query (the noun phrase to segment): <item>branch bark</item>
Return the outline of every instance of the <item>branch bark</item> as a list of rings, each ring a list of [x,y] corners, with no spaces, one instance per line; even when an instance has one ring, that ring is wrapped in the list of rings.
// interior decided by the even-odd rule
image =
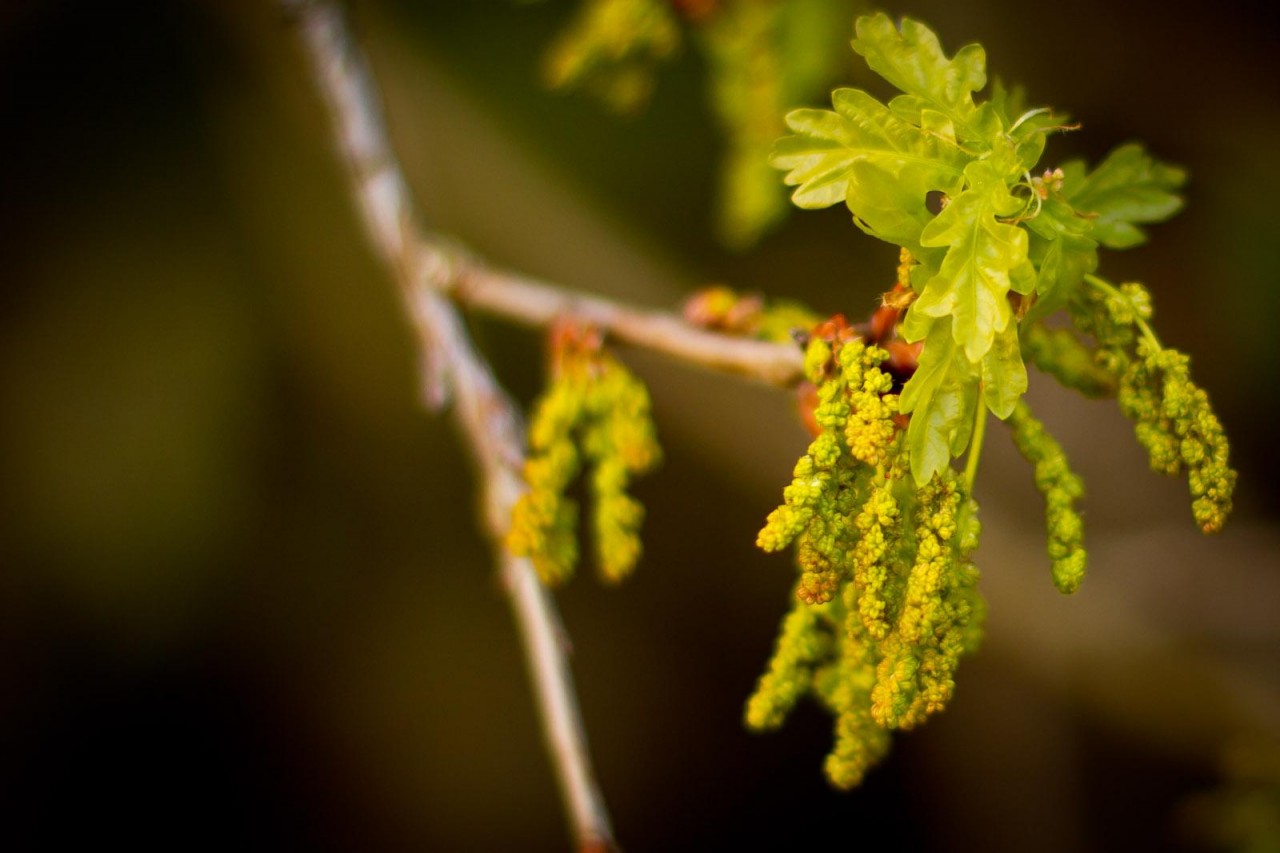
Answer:
[[[636,308],[541,282],[529,277],[487,267],[473,259],[463,258],[455,265],[448,280],[442,283],[459,302],[528,325],[546,326],[558,316],[571,315],[610,332],[615,339],[709,368],[747,376],[787,388],[797,383],[803,376],[803,355],[799,347],[738,337],[700,329],[669,313]]]
[[[422,349],[425,402],[434,409],[452,400],[454,418],[479,470],[483,486],[486,523],[519,629],[542,718],[544,734],[579,850],[615,850],[610,819],[592,768],[559,622],[552,602],[527,559],[513,557],[501,546],[513,505],[523,488],[520,472],[524,449],[516,408],[473,347],[455,307],[442,292],[442,285],[454,280],[458,264],[422,227],[416,216],[402,171],[388,141],[372,72],[350,34],[341,10],[330,0],[296,0],[286,6],[296,17],[316,84],[329,109],[336,141],[349,167],[351,189],[364,220],[366,234],[396,280]]]

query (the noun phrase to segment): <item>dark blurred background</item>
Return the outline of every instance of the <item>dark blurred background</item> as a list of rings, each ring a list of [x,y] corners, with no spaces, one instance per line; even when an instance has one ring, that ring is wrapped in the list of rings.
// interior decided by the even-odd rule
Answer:
[[[294,33],[273,3],[110,3],[8,0],[0,10],[0,850],[60,850],[89,840],[141,849],[564,850],[568,841],[509,614],[474,522],[474,486],[450,422],[419,409],[413,344],[389,280],[367,249]],[[1084,131],[1052,141],[1049,160],[1098,156],[1129,138],[1191,171],[1187,210],[1136,251],[1104,257],[1103,272],[1150,283],[1164,339],[1190,353],[1231,434],[1241,482],[1236,519],[1212,541],[1194,531],[1183,484],[1154,477],[1114,404],[1082,402],[1033,378],[1032,399],[1087,479],[1091,577],[1073,599],[1053,592],[1043,551],[1042,511],[1027,469],[995,428],[979,485],[985,531],[978,557],[991,610],[985,649],[962,666],[953,707],[921,730],[898,738],[891,756],[855,793],[833,793],[820,773],[831,721],[803,706],[779,734],[745,733],[741,707],[769,653],[793,576],[788,559],[761,555],[751,543],[806,441],[785,394],[633,352],[624,356],[650,383],[667,462],[637,487],[648,508],[645,559],[632,582],[606,590],[584,573],[558,596],[571,637],[585,720],[620,837],[629,850],[800,849],[830,836],[872,849],[1039,850],[1201,849],[1240,825],[1276,819],[1264,794],[1280,728],[1280,574],[1275,436],[1280,262],[1280,37],[1244,3],[1180,13],[1167,4],[1080,2],[1042,9],[1004,0],[890,6],[934,25],[948,49],[980,39],[996,72],[1084,121]],[[862,237],[841,209],[798,215],[744,256],[718,249],[709,224],[720,139],[705,106],[704,70],[692,49],[664,70],[649,110],[621,121],[586,99],[548,94],[538,82],[538,60],[571,4],[356,2],[352,17],[385,86],[393,137],[429,221],[504,266],[648,305],[674,308],[691,289],[716,280],[862,316],[891,279],[896,250]],[[474,331],[508,385],[525,403],[538,392],[539,336],[477,317]],[[875,85],[850,56],[850,83]]]

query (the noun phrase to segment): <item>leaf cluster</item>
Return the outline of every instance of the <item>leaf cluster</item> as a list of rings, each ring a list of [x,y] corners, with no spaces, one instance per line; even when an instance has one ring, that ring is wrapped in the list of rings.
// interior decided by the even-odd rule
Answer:
[[[1195,519],[1205,533],[1219,531],[1230,511],[1236,474],[1229,466],[1226,436],[1203,391],[1191,381],[1187,356],[1161,345],[1150,327],[1151,297],[1139,284],[1112,285],[1095,275],[1099,248],[1125,249],[1146,239],[1141,227],[1177,212],[1183,171],[1154,162],[1138,145],[1121,146],[1092,170],[1077,160],[1035,175],[1048,133],[1066,128],[1048,109],[1023,109],[1020,96],[995,85],[985,102],[974,97],[986,87],[985,52],[973,44],[948,57],[932,32],[917,22],[876,15],[858,19],[852,48],[901,93],[884,103],[860,89],[839,89],[832,94],[833,110],[803,108],[786,116],[792,134],[778,141],[772,154],[802,209],[845,203],[861,231],[902,247],[898,283],[857,339],[816,331],[805,357],[808,378],[816,387],[815,438],[757,541],[762,549],[777,550],[794,541],[801,574],[773,659],[747,708],[749,726],[774,728],[798,697],[811,692],[837,715],[836,743],[826,768],[836,785],[853,785],[888,747],[887,729],[913,727],[950,699],[957,659],[976,644],[983,609],[969,555],[978,540],[972,489],[989,411],[1005,421],[1045,500],[1047,546],[1054,583],[1063,594],[1078,590],[1087,564],[1079,502],[1084,490],[1060,446],[1021,400],[1027,386],[1026,360],[1089,397],[1115,396],[1158,472],[1187,474]],[[904,384],[878,381],[886,352],[866,342],[907,353]],[[1064,307],[1074,328],[1046,327],[1044,318]],[[964,478],[956,477],[951,460],[967,453]]]
[[[872,69],[901,92],[886,103],[859,89],[836,89],[830,109],[800,109],[786,116],[791,133],[776,144],[771,163],[787,172],[785,182],[795,187],[793,202],[803,208],[820,208],[843,202],[862,231],[906,249],[914,260],[908,277],[916,298],[901,325],[905,340],[925,342],[919,369],[902,393],[901,410],[913,415],[908,437],[912,475],[921,486],[967,449],[980,404],[1001,419],[1009,416],[1028,385],[1019,332],[1067,302],[1097,265],[1098,247],[1129,248],[1145,239],[1140,226],[1167,218],[1182,205],[1175,191],[1185,179],[1181,170],[1154,162],[1138,145],[1123,145],[1092,170],[1077,160],[1035,176],[1048,134],[1068,128],[1049,108],[1025,109],[1021,95],[995,83],[986,101],[975,96],[987,86],[986,51],[975,43],[947,57],[932,30],[908,18],[897,25],[883,13],[858,19],[852,47]]]

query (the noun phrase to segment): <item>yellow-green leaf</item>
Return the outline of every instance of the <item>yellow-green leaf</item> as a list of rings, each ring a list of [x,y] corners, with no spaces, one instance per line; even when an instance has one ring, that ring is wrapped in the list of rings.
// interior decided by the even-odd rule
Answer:
[[[986,53],[980,45],[972,44],[960,49],[952,59],[946,56],[935,34],[920,22],[906,18],[898,28],[884,12],[859,18],[855,24],[856,36],[852,43],[853,49],[865,58],[869,67],[903,92],[929,104],[952,119],[958,125],[967,125],[975,110],[971,95],[986,86]]]
[[[1185,170],[1155,161],[1137,144],[1127,144],[1116,149],[1087,176],[1083,175],[1083,166],[1076,161],[1063,167],[1067,174],[1062,193],[1076,211],[1092,219],[1092,236],[1103,245],[1117,249],[1128,248],[1144,242],[1146,237],[1138,225],[1163,221],[1177,212],[1182,206],[1182,199],[1174,191],[1182,186],[1186,177]]]
[[[798,207],[816,209],[844,201],[868,232],[880,238],[910,248],[918,246],[920,232],[933,217],[926,207],[926,195],[935,190],[954,195],[961,187],[967,155],[942,140],[894,116],[887,108],[862,90],[838,89],[831,96],[835,110],[799,109],[787,115],[787,124],[793,133],[775,143],[771,164],[787,171],[786,184],[798,187],[791,198]]]
[[[977,399],[977,375],[966,359],[961,358],[950,328],[951,322],[944,318],[933,323],[920,358],[917,371],[904,387],[899,403],[900,411],[912,413],[906,436],[913,479],[920,487],[929,482],[936,473],[949,465],[952,457],[962,454],[969,443]]]
[[[1012,195],[999,174],[985,161],[976,161],[965,170],[969,186],[944,209],[921,233],[920,242],[927,247],[949,247],[937,275],[928,281],[913,310],[932,317],[951,316],[954,339],[971,362],[980,362],[990,349],[996,335],[1006,329],[1013,315],[1006,296],[1013,285],[1011,272],[1027,261],[1027,232],[1020,227],[1000,221],[998,217],[1011,215],[1025,204]]]

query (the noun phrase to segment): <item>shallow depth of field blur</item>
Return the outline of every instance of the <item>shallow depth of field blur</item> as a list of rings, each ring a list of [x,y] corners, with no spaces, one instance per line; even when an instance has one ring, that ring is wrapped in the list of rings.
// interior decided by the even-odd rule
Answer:
[[[562,850],[569,844],[507,605],[474,522],[475,484],[450,421],[419,409],[415,351],[390,280],[368,250],[294,32],[274,4],[9,1],[0,8],[0,785],[0,848],[22,851],[117,839],[137,849]],[[1243,4],[1184,14],[1165,4],[1083,2],[1042,9],[1004,0],[917,2],[886,8],[933,25],[948,51],[981,40],[994,72],[1083,121],[1083,131],[1051,141],[1047,160],[1099,156],[1130,138],[1190,170],[1186,210],[1131,253],[1103,253],[1103,274],[1150,284],[1163,339],[1189,352],[1228,429],[1241,475],[1236,518],[1213,540],[1194,530],[1183,483],[1153,476],[1115,404],[1082,401],[1032,377],[1031,398],[1086,480],[1090,575],[1074,598],[1054,592],[1043,547],[1042,508],[1028,469],[993,423],[978,485],[985,535],[977,558],[991,610],[984,649],[961,666],[953,706],[919,731],[898,736],[890,758],[854,793],[833,792],[820,773],[831,735],[828,715],[806,705],[775,735],[747,734],[741,707],[766,659],[794,577],[789,558],[756,552],[753,537],[807,441],[787,394],[632,351],[622,355],[650,384],[666,463],[637,487],[648,508],[645,557],[633,579],[615,590],[597,584],[588,564],[559,596],[599,775],[627,850],[798,849],[833,834],[862,849],[1037,850],[1201,849],[1247,825],[1279,819],[1261,790],[1280,788],[1280,456],[1274,419],[1280,384],[1280,40]],[[539,82],[540,55],[572,4],[355,2],[354,23],[384,85],[393,138],[428,221],[498,263],[561,283],[664,309],[711,281],[803,300],[821,310],[863,317],[892,279],[897,250],[860,234],[842,208],[796,214],[745,255],[719,249],[709,224],[719,143],[696,50],[664,68],[648,111],[619,120],[585,97],[549,94]],[[509,388],[526,404],[540,387],[539,335],[477,316],[473,331]],[[848,84],[877,86],[850,53]]]

